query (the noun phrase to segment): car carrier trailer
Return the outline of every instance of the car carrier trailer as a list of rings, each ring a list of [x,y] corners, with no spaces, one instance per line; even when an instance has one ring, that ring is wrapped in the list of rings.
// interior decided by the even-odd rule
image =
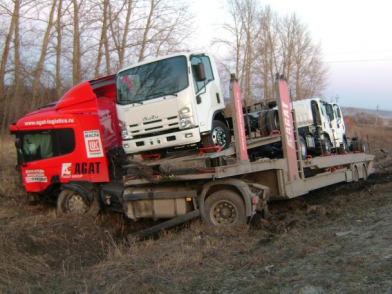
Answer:
[[[372,171],[373,156],[363,153],[352,153],[336,154],[300,160],[298,134],[292,116],[287,82],[283,77],[279,77],[276,82],[280,121],[283,122],[280,133],[274,133],[267,137],[246,139],[241,94],[236,79],[232,76],[230,84],[231,102],[233,117],[234,142],[228,149],[221,151],[219,147],[203,148],[197,153],[181,153],[161,159],[159,154],[146,155],[142,162],[134,161],[126,166],[130,172],[121,182],[107,184],[102,190],[105,205],[121,208],[130,219],[149,218],[171,218],[169,220],[149,229],[144,233],[151,233],[200,216],[206,223],[214,225],[229,225],[245,223],[257,210],[268,212],[267,201],[288,199],[303,195],[310,191],[341,182],[357,181],[361,178],[366,179]],[[259,147],[281,141],[284,157],[275,159],[267,158],[260,158],[251,161],[249,156]]]
[[[55,106],[30,114],[11,126],[11,132],[17,135],[16,144],[21,172],[26,191],[38,195],[50,195],[57,198],[57,209],[59,213],[95,213],[100,209],[122,212],[129,218],[135,220],[146,218],[167,220],[143,232],[152,233],[200,216],[206,223],[214,225],[230,225],[243,224],[259,210],[268,213],[268,201],[288,199],[303,195],[310,191],[341,182],[349,182],[367,178],[373,171],[372,165],[374,156],[358,152],[306,158],[302,161],[295,120],[291,108],[287,81],[282,77],[276,77],[276,96],[279,114],[280,132],[274,132],[266,137],[246,137],[241,93],[236,78],[232,75],[230,83],[230,94],[234,142],[225,150],[215,147],[201,148],[197,150],[180,151],[161,159],[159,154],[143,154],[143,161],[129,160],[126,164],[112,155],[121,153],[116,147],[122,145],[113,105],[113,79],[109,77],[90,83],[92,89],[99,84],[96,91],[92,91],[87,83],[77,86],[76,90],[83,94],[84,100],[76,99],[77,95],[71,91]],[[59,146],[36,159],[39,140],[48,142],[47,133],[51,134],[61,141],[60,136],[74,134],[73,146]],[[284,152],[281,158],[257,157],[259,147],[280,143]],[[124,177],[118,177],[118,170],[125,171]],[[93,98],[99,100],[98,96],[105,98],[97,103]]]

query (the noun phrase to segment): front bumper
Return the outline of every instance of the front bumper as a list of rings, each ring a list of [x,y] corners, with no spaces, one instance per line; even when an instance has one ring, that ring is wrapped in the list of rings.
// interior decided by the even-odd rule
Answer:
[[[130,154],[153,150],[186,145],[197,143],[201,140],[199,128],[197,126],[196,128],[183,130],[178,132],[171,133],[150,137],[139,139],[123,140],[123,147],[126,153]]]

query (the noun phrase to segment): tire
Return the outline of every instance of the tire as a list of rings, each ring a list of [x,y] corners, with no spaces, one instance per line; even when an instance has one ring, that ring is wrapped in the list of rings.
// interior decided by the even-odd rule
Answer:
[[[278,130],[279,132],[279,120],[278,111],[276,110],[269,110],[267,116],[268,133],[270,134],[274,131]]]
[[[237,193],[233,191],[229,190],[223,190],[212,193],[206,200],[204,206],[205,210],[205,218],[204,220],[207,224],[217,226],[228,226],[241,225],[246,224],[247,219],[246,214],[245,204],[241,196]]]
[[[299,144],[301,156],[302,161],[303,160],[305,160],[307,156],[307,148],[305,140],[303,137],[304,136],[299,136]]]
[[[320,140],[320,154],[323,155],[327,155],[331,154],[331,143],[328,137],[322,136]]]
[[[81,195],[74,191],[69,189],[64,189],[60,194],[57,201],[57,215],[60,216],[66,214],[85,215],[89,215],[94,216],[98,214],[100,210],[99,204],[96,195],[95,195],[94,199],[91,203],[87,203],[85,199]]]
[[[262,111],[259,116],[259,123],[260,135],[263,137],[265,137],[269,135],[267,127],[266,118],[268,111]]]
[[[213,123],[211,133],[207,135],[202,137],[202,141],[203,147],[211,147],[218,146],[222,148],[222,150],[226,149],[229,147],[230,141],[230,133],[226,124],[221,121],[217,120],[214,120]]]

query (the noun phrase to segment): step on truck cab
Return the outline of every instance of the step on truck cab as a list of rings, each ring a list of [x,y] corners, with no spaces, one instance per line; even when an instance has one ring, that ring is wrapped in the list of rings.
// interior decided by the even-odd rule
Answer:
[[[117,111],[121,128],[124,149],[128,154],[141,153],[159,149],[164,149],[187,145],[202,143],[205,147],[210,146],[219,146],[227,149],[230,140],[230,136],[223,110],[225,106],[220,87],[220,81],[216,66],[211,55],[199,53],[185,53],[158,58],[140,63],[119,71],[117,77]]]

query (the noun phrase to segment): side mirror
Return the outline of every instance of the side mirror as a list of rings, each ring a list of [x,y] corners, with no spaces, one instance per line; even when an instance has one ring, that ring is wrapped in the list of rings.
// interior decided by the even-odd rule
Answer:
[[[195,74],[197,82],[205,81],[206,80],[206,76],[203,63],[197,63],[199,64],[195,65]]]
[[[16,138],[15,143],[16,150],[17,149],[21,149],[22,147],[22,140],[20,138]]]

